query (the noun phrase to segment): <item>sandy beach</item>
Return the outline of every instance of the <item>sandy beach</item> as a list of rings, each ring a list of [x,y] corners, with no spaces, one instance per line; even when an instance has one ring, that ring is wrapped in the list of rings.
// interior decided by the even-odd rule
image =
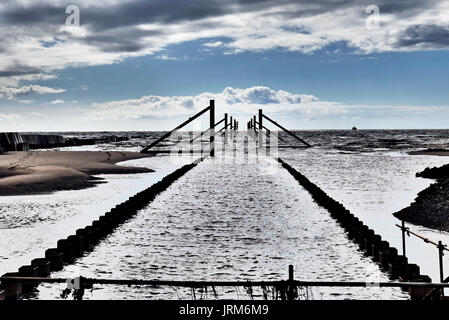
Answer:
[[[77,151],[31,151],[29,152],[10,152],[0,155],[0,195],[20,195],[27,194],[46,193],[61,190],[79,189],[91,187],[101,182],[101,179],[96,178],[92,175],[101,174],[114,174],[137,173],[153,172],[153,170],[147,168],[120,166],[115,164],[118,162],[140,158],[149,156],[138,153],[130,152],[99,152]]]

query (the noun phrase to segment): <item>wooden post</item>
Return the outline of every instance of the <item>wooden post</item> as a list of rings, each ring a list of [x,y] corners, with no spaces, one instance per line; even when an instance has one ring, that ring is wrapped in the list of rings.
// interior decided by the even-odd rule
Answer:
[[[248,136],[245,135],[244,138],[244,153],[247,157],[248,151]]]
[[[263,138],[262,131],[263,133],[262,116],[262,109],[259,109],[258,115],[259,129],[259,135],[258,139],[259,143],[259,148],[262,148],[263,142]]]
[[[228,126],[228,115],[229,114],[225,113],[225,120],[224,127],[225,125],[224,136],[224,142],[227,143],[227,140],[228,136],[227,138]]]
[[[252,123],[253,119],[251,117],[250,122],[249,126],[250,130],[249,132],[251,137],[253,137],[253,130],[252,132],[253,126],[253,121]]]
[[[190,142],[190,154],[193,154],[193,140],[192,142],[193,138],[193,131],[191,131],[189,132]]]
[[[404,220],[405,211],[402,211],[402,242],[403,256],[406,257],[406,250],[405,237],[406,233],[405,226],[405,218]]]
[[[294,283],[293,285],[294,277],[294,269],[293,265],[289,265],[289,270],[288,287],[288,300],[292,301],[293,299],[294,301]]]
[[[259,147],[257,137],[257,133],[256,128],[257,128],[256,124],[257,120],[256,122],[256,117],[254,114],[253,119],[253,125],[254,137],[256,141],[256,153],[258,153],[258,149]],[[259,133],[260,135],[260,132]]]
[[[172,134],[191,122],[210,110],[210,106],[209,106],[204,109],[192,117],[185,121],[174,129],[167,133],[148,146],[141,150],[141,153],[145,153],[154,146],[158,144],[167,138]]]
[[[269,156],[270,156],[271,142],[270,132],[267,132],[266,141],[266,155]]]
[[[215,156],[215,100],[210,100],[210,156],[213,157]]]
[[[444,281],[444,277],[443,264],[444,247],[441,241],[438,242],[439,257],[439,261],[440,277],[440,282],[442,283]]]
[[[300,138],[296,135],[279,124],[275,121],[268,117],[264,114],[262,116],[270,122],[278,127],[292,136],[304,144],[308,147],[312,147],[311,145],[302,139]]]
[[[229,138],[232,139],[233,133],[233,118],[234,117],[230,116],[230,126],[229,131],[230,129],[229,133],[230,132]]]

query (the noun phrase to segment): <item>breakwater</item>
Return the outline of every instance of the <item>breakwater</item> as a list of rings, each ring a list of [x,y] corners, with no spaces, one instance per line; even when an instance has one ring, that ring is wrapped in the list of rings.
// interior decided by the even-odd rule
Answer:
[[[56,148],[99,144],[104,143],[110,143],[124,141],[128,141],[129,137],[123,137],[112,135],[106,136],[82,138],[69,137],[65,138],[63,135],[47,134],[35,134],[9,132],[5,133],[0,133],[0,153],[11,151],[26,151],[38,149]]]
[[[312,182],[306,177],[281,159],[276,159],[299,183],[303,187],[309,192],[317,204],[326,209],[330,214],[345,230],[349,239],[356,243],[366,256],[369,256],[375,262],[377,262],[382,271],[387,272],[391,280],[398,279],[401,281],[416,282],[432,282],[429,276],[420,274],[420,269],[418,265],[408,263],[407,257],[399,254],[398,250],[367,226],[339,202],[330,197],[326,192]],[[409,291],[412,299],[420,299],[432,290],[428,288],[410,288]]]
[[[86,253],[91,252],[100,241],[113,232],[119,226],[137,214],[139,210],[145,208],[148,204],[154,200],[157,195],[165,190],[178,179],[196,166],[204,158],[200,158],[192,163],[185,165],[171,173],[150,187],[140,192],[113,208],[84,228],[76,230],[76,232],[66,238],[57,241],[56,247],[45,250],[45,257],[33,259],[30,264],[20,267],[17,272],[12,272],[4,274],[5,277],[15,276],[26,277],[48,277],[51,272],[61,270],[65,264],[70,264]],[[3,290],[6,299],[16,299],[23,295],[31,294],[38,284],[33,282],[8,281],[0,284],[0,294]]]

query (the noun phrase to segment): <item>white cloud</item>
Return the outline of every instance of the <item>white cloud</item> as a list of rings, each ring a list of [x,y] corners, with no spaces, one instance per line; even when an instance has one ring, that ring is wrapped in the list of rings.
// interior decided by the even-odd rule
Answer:
[[[28,86],[17,87],[19,88],[11,87],[4,87],[0,88],[0,97],[3,96],[11,100],[20,97],[35,93],[40,95],[47,94],[53,94],[65,92],[65,89],[61,89],[48,87],[39,85],[26,85]]]
[[[178,96],[168,97],[151,95],[142,97],[138,99],[120,100],[92,104],[93,110],[88,112],[84,117],[89,120],[126,119],[137,119],[147,117],[163,118],[167,117],[191,115],[209,105],[209,100],[216,99],[217,112],[253,113],[262,107],[266,110],[272,112],[300,111],[309,114],[327,114],[336,112],[340,113],[346,111],[339,107],[339,103],[321,101],[312,95],[298,94],[291,93],[283,90],[274,90],[270,88],[262,86],[255,86],[250,88],[242,89],[227,87],[220,93],[214,94],[209,92],[205,92],[195,96]]]
[[[208,42],[203,44],[203,46],[210,48],[217,48],[222,46],[223,44],[223,42],[219,41],[215,41],[217,42]]]
[[[0,120],[5,121],[11,121],[18,120],[22,118],[19,114],[11,113],[0,113]]]
[[[258,109],[263,109],[264,113],[276,115],[287,115],[287,118],[316,120],[337,117],[354,120],[364,118],[368,115],[372,117],[396,117],[400,116],[413,117],[440,115],[449,116],[449,106],[413,106],[401,105],[397,106],[383,105],[352,105],[331,101],[323,101],[312,95],[294,93],[282,90],[275,90],[260,85],[244,89],[228,87],[218,93],[203,92],[195,96],[175,96],[171,97],[150,95],[135,99],[112,101],[92,104],[92,109],[83,115],[83,119],[89,121],[130,120],[152,118],[164,120],[174,117],[189,117],[208,106],[211,99],[215,99],[217,120],[225,111],[231,115],[248,118],[257,113]]]
[[[57,99],[53,101],[49,104],[55,105],[57,104],[61,104],[65,103],[65,101],[60,99]]]
[[[166,55],[168,54],[162,54],[158,56],[156,56],[157,59],[169,61],[167,60],[179,60],[175,57],[173,57]]]
[[[37,117],[41,117],[45,118],[49,116],[48,115],[43,113],[37,112],[30,112],[31,115]]]
[[[24,104],[30,104],[34,102],[34,100],[20,100],[16,99],[17,102]]]

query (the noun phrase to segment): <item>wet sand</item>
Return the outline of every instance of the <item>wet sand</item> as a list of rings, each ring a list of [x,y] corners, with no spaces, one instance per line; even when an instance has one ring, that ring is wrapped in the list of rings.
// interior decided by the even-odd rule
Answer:
[[[132,152],[100,152],[78,151],[31,151],[29,152],[10,152],[0,155],[0,195],[17,195],[46,193],[63,190],[81,189],[91,187],[103,181],[93,176],[97,174],[123,174],[153,172],[153,170],[147,168],[120,166],[115,164],[118,162],[150,156]]]

